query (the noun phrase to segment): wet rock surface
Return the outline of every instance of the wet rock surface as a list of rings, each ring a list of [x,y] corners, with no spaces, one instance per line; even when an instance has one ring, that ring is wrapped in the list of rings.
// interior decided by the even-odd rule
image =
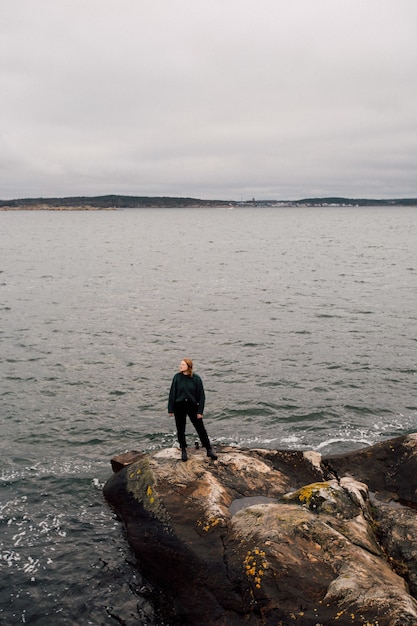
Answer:
[[[179,450],[171,448],[148,454],[132,451],[112,459],[113,474],[104,486],[104,494],[126,525],[128,541],[138,558],[143,574],[161,594],[163,611],[168,624],[259,625],[286,625],[363,624],[379,626],[417,626],[417,435],[410,435],[347,454],[323,458],[317,453],[281,450],[244,449],[225,447],[217,449],[218,461],[210,461],[203,450],[189,450],[189,461],[181,462]]]

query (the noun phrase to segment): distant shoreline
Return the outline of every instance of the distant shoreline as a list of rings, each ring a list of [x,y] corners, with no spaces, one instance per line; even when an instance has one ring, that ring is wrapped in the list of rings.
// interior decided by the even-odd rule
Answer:
[[[55,198],[31,198],[8,200],[0,200],[0,211],[38,210],[61,211],[84,211],[113,210],[135,208],[199,208],[269,207],[277,208],[288,207],[363,207],[370,206],[393,207],[417,207],[417,198],[379,199],[363,199],[335,197],[311,198],[296,200],[258,200],[254,199],[246,201],[204,200],[195,198],[107,195],[91,197],[86,196]]]
[[[27,205],[9,206],[0,206],[0,211],[39,211],[43,210],[52,211],[90,211],[117,210],[109,207],[78,206],[60,206],[38,205]]]
[[[117,208],[113,207],[105,207],[82,205],[55,206],[44,204],[36,204],[34,205],[20,205],[12,206],[8,205],[2,206],[0,204],[0,211],[19,211],[23,210],[28,211],[38,211],[42,210],[55,211],[91,211],[114,210]]]

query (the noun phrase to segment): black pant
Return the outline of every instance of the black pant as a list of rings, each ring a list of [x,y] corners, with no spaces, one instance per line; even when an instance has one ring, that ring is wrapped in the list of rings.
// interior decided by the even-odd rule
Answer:
[[[187,415],[188,415],[200,439],[202,446],[207,449],[211,448],[210,442],[202,418],[197,418],[198,407],[195,403],[188,401],[184,401],[175,403],[174,410],[178,440],[181,448],[187,447],[185,433]]]

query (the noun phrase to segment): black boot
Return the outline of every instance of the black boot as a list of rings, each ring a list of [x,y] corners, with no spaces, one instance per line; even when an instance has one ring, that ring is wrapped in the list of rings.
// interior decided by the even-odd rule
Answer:
[[[186,448],[182,448],[182,457],[181,455],[182,461],[186,462],[188,458],[187,455],[187,453]]]
[[[213,452],[212,448],[207,448],[207,456],[214,460],[216,460],[218,459],[217,455]]]

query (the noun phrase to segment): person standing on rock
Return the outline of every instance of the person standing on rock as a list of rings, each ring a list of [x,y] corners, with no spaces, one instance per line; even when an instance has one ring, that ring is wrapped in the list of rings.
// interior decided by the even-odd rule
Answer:
[[[217,460],[217,455],[213,452],[207,432],[203,420],[203,416],[205,401],[205,394],[203,384],[199,375],[193,372],[193,364],[192,360],[188,358],[184,358],[181,362],[179,368],[179,372],[174,375],[169,393],[168,408],[168,413],[175,416],[178,441],[182,451],[182,461],[187,461],[186,440],[185,434],[187,414],[199,436],[202,446],[206,448],[207,456],[214,460]]]

